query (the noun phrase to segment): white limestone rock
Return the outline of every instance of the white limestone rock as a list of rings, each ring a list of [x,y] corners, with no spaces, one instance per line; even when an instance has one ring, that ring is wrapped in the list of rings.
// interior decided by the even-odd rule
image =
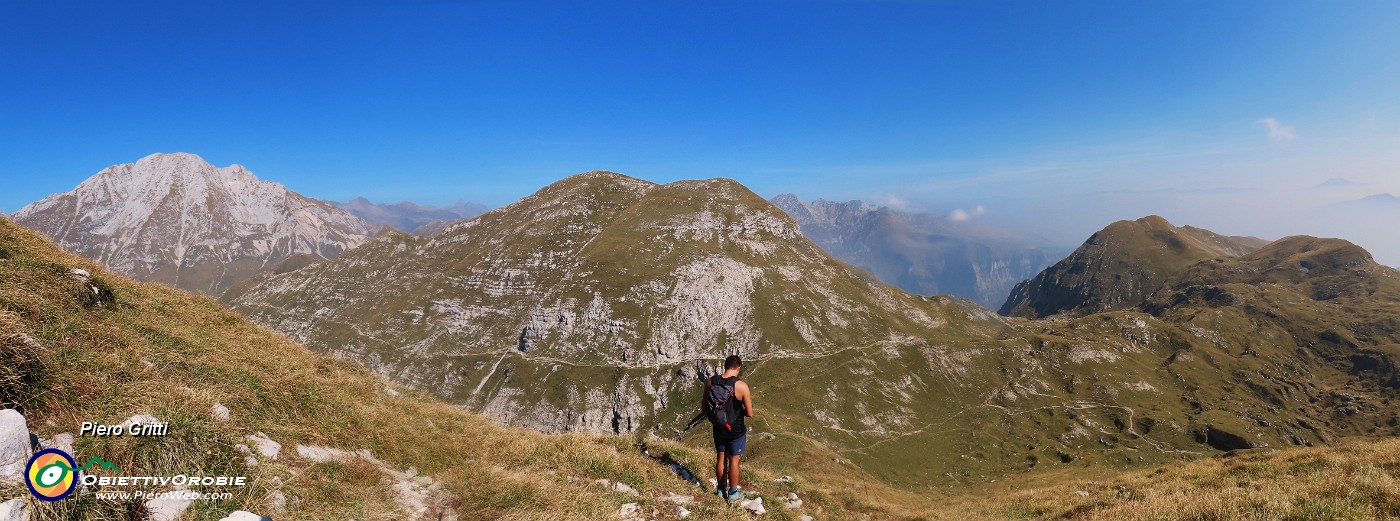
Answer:
[[[24,482],[23,474],[28,460],[33,452],[30,442],[30,435],[25,418],[17,411],[13,409],[0,410],[0,485],[16,485]]]
[[[280,453],[281,444],[268,437],[262,432],[258,432],[254,435],[250,435],[246,439],[256,447],[258,453],[264,457],[275,461]],[[298,446],[299,453],[302,446]]]
[[[803,501],[794,493],[789,492],[785,497],[785,506],[789,509],[798,509],[803,505]]]
[[[16,498],[0,503],[0,521],[28,521],[29,517],[28,512],[28,504],[24,498]]]
[[[227,407],[220,403],[215,403],[211,409],[211,413],[214,418],[220,421],[230,421],[230,411]]]
[[[746,500],[739,502],[739,506],[749,511],[751,514],[761,516],[767,513],[764,506],[762,497],[757,497],[757,498]]]

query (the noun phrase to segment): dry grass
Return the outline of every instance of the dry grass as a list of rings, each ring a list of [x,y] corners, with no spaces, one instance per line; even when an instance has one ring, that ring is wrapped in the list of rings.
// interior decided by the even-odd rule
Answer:
[[[1261,519],[1275,520],[1400,519],[1400,439],[1351,440],[1328,447],[1285,450],[1273,452],[1253,451],[1149,470],[1118,474],[1098,481],[1087,480],[1082,476],[1065,476],[1061,484],[1047,485],[1010,493],[992,508],[976,509],[975,514],[995,518],[1081,519],[1086,520],[1154,519],[1228,520]],[[1085,497],[1075,494],[1080,491],[1089,493]]]

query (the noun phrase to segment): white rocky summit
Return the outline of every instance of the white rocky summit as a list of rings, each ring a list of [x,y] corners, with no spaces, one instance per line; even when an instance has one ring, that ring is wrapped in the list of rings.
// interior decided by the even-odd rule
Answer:
[[[46,234],[62,246],[137,279],[157,281],[185,289],[214,294],[295,254],[308,254],[326,258],[333,257],[368,240],[379,228],[329,203],[301,196],[280,184],[261,180],[241,165],[216,168],[194,154],[153,154],[133,163],[107,167],[68,192],[51,195],[16,211],[12,217],[16,222]]]

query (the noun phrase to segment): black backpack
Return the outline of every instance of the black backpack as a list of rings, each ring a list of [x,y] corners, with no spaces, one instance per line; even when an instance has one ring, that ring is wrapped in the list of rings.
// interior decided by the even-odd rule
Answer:
[[[715,428],[733,432],[733,425],[738,418],[737,408],[734,397],[735,390],[734,384],[739,378],[719,378],[719,375],[713,375],[710,380],[711,384],[706,394],[706,416]]]

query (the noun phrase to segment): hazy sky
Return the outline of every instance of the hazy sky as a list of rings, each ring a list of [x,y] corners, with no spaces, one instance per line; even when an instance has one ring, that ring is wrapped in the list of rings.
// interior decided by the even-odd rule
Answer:
[[[604,168],[655,181],[708,177],[734,177],[766,197],[790,191],[804,198],[861,199],[913,209],[966,215],[1028,229],[1070,245],[1115,219],[1158,213],[1177,223],[1272,238],[1298,232],[1356,239],[1390,265],[1400,265],[1400,210],[1375,204],[1354,212],[1330,204],[1380,193],[1400,194],[1400,2],[998,2],[800,1],[693,2],[351,1],[311,2],[0,2],[0,210],[10,211],[53,192],[65,191],[102,168],[157,152],[191,151],[220,166],[237,163],[312,197],[343,200],[356,196],[442,204],[461,198],[500,206],[570,173]]]

